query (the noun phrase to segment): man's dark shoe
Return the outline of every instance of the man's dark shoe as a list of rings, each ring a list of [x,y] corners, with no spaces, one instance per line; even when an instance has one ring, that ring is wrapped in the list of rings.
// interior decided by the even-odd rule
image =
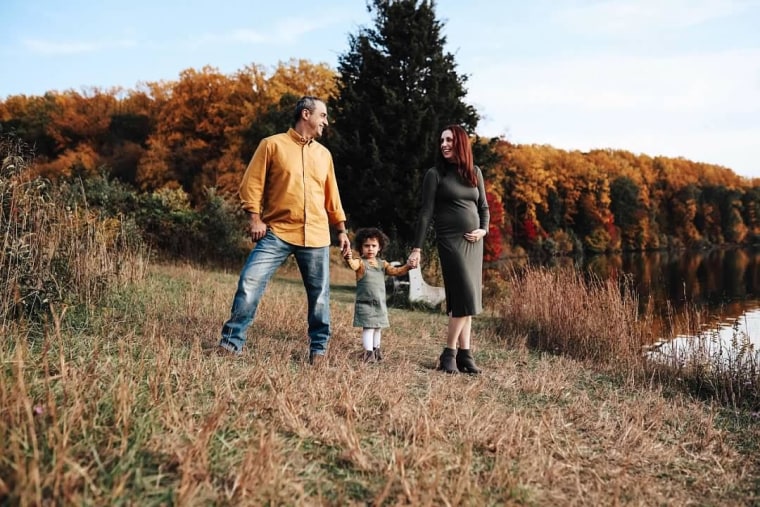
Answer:
[[[221,345],[218,345],[211,351],[211,355],[222,357],[227,357],[234,358],[238,357],[242,354],[237,351],[229,349]]]
[[[317,354],[313,352],[310,352],[309,359],[309,364],[316,368],[320,368],[326,366],[327,362],[326,358],[324,354]]]

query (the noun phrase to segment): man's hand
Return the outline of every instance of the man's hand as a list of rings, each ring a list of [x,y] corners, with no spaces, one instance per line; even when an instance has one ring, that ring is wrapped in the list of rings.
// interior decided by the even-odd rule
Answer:
[[[257,213],[252,213],[248,212],[249,218],[248,231],[251,238],[253,242],[256,242],[265,236],[267,231],[267,225],[260,219],[260,215]]]
[[[340,244],[341,252],[344,257],[351,252],[350,241],[346,232],[340,232],[338,237]]]

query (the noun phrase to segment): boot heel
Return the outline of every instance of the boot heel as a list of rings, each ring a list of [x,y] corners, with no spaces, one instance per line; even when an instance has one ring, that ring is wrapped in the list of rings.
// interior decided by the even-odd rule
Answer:
[[[478,374],[482,371],[476,366],[473,358],[469,349],[459,349],[456,356],[456,365],[458,370],[463,373],[474,374]]]
[[[450,374],[457,373],[457,367],[455,357],[455,349],[445,348],[444,349],[439,359],[439,365],[438,370],[440,370]]]

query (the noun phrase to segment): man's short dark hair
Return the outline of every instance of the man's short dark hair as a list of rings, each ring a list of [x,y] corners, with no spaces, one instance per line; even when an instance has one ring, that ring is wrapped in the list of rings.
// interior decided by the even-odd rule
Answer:
[[[317,102],[323,102],[322,100],[316,97],[312,96],[305,96],[298,100],[295,107],[293,119],[293,127],[298,122],[301,117],[302,111],[306,109],[311,112],[314,112]]]

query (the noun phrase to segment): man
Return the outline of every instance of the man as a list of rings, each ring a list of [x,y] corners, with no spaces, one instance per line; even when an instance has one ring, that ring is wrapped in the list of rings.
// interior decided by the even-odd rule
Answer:
[[[337,227],[342,255],[351,249],[345,226],[346,218],[339,195],[331,153],[317,141],[328,124],[326,104],[321,100],[307,96],[300,99],[295,107],[294,126],[285,133],[273,135],[261,141],[247,168],[240,186],[241,205],[249,217],[249,233],[255,244],[241,272],[229,319],[223,326],[219,351],[240,354],[246,339],[246,333],[255,316],[259,302],[270,279],[289,255],[293,254],[300,270],[308,301],[308,333],[310,340],[310,364],[319,363],[324,357],[330,337],[329,270],[330,223]]]

